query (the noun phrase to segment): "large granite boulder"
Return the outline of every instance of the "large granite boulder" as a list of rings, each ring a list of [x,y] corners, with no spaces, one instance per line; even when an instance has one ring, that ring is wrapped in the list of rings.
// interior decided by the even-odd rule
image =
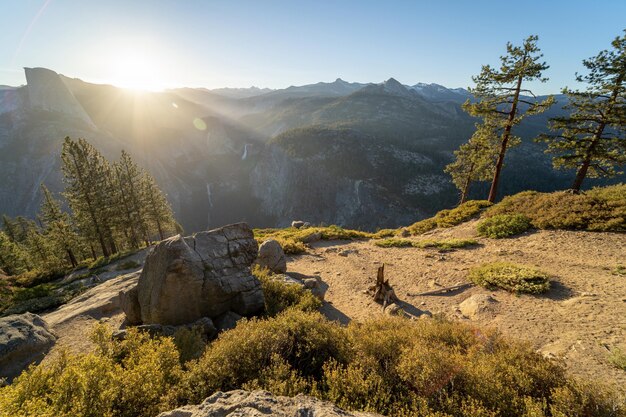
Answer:
[[[279,242],[273,239],[268,239],[261,244],[259,248],[257,263],[258,263],[260,267],[268,269],[274,273],[281,274],[287,272],[287,265],[284,251]]]
[[[275,396],[265,391],[253,391],[235,390],[227,392],[217,392],[205,400],[202,404],[195,406],[187,406],[171,411],[162,413],[157,417],[209,417],[218,416],[222,417],[251,416],[299,417],[376,417],[378,414],[345,411],[334,404],[301,394],[294,397]]]
[[[54,345],[56,338],[44,320],[36,314],[28,313],[17,315],[11,315],[0,319],[0,378],[6,378],[10,380],[16,376],[31,363],[39,362],[50,348]]]
[[[191,323],[203,317],[214,318],[229,311],[245,316],[260,312],[264,307],[264,298],[260,282],[251,274],[250,266],[257,256],[258,245],[249,226],[243,222],[186,237],[176,236],[161,242],[154,247],[147,257],[139,280],[136,294],[130,293],[123,303],[124,310],[135,322],[138,307],[142,323],[172,325]]]

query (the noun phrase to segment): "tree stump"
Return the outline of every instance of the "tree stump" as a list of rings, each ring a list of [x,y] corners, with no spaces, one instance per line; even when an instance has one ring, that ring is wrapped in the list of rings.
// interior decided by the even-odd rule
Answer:
[[[374,301],[383,304],[383,311],[389,304],[394,303],[399,301],[399,300],[394,291],[388,280],[384,279],[384,264],[378,268],[377,276],[376,280],[376,284],[372,286],[368,289],[368,293],[373,296]]]

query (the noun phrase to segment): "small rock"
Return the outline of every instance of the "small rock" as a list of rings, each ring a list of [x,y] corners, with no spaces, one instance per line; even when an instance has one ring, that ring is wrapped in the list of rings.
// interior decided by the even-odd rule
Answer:
[[[459,309],[464,316],[471,319],[475,319],[482,315],[486,313],[493,313],[495,310],[495,305],[497,301],[489,295],[485,294],[476,294],[471,296],[464,301],[459,305]]]
[[[384,311],[386,315],[394,316],[401,315],[403,312],[402,308],[397,304],[396,303],[392,303],[387,306]]]
[[[316,288],[319,284],[319,283],[318,279],[314,278],[306,278],[303,282],[304,286],[309,289],[311,289]]]
[[[400,237],[409,237],[411,234],[409,230],[405,228],[402,228],[399,234]]]
[[[338,253],[339,256],[346,257],[351,254],[355,254],[359,252],[355,249],[345,249],[347,250],[343,250]]]

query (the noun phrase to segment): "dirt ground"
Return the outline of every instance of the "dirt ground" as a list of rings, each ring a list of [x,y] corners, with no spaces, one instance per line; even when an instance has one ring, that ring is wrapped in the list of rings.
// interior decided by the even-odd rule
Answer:
[[[457,319],[497,328],[507,336],[530,342],[537,350],[550,357],[562,359],[572,374],[605,382],[626,393],[626,372],[616,368],[608,361],[609,351],[618,348],[626,353],[626,277],[615,272],[617,265],[626,265],[626,234],[559,231],[534,231],[515,238],[495,240],[478,238],[480,246],[443,253],[433,249],[403,248],[379,248],[370,241],[348,242],[317,242],[309,253],[290,258],[288,273],[320,276],[326,287],[324,313],[331,319],[346,323],[352,320],[363,320],[383,312],[363,291],[374,282],[378,265],[385,263],[385,273],[408,312],[417,314],[425,310]],[[500,290],[492,291],[476,287],[438,296],[420,296],[416,294],[466,282],[470,267],[493,261],[507,261],[536,267],[553,276],[550,292],[540,296],[516,295]],[[461,315],[457,305],[477,292],[489,294],[497,301],[495,314],[469,320]],[[475,222],[469,222],[454,228],[436,230],[421,238],[475,238]]]

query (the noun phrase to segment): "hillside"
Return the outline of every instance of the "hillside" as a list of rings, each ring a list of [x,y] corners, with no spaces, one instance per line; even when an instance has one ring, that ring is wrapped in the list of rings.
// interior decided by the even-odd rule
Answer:
[[[62,190],[59,155],[61,142],[65,136],[84,137],[110,159],[114,159],[123,148],[152,173],[169,198],[176,213],[186,230],[194,231],[243,220],[257,227],[284,226],[298,218],[372,230],[384,227],[395,227],[418,220],[457,203],[457,193],[442,168],[452,159],[452,151],[472,134],[473,121],[459,108],[468,92],[436,85],[404,86],[393,78],[379,84],[359,84],[339,80],[270,91],[255,89],[239,91],[182,88],[158,93],[139,93],[65,77],[43,68],[31,68],[26,86],[0,89],[0,176],[15,179],[0,184],[0,214],[34,216],[40,202],[39,183],[45,183],[54,193]],[[562,112],[559,103],[545,114],[529,118],[519,133],[525,142],[507,155],[502,186],[502,196],[528,188],[547,191],[568,187],[571,173],[555,172],[541,146],[530,140],[545,128],[546,118]],[[472,196],[482,197],[484,186],[475,186]]]

